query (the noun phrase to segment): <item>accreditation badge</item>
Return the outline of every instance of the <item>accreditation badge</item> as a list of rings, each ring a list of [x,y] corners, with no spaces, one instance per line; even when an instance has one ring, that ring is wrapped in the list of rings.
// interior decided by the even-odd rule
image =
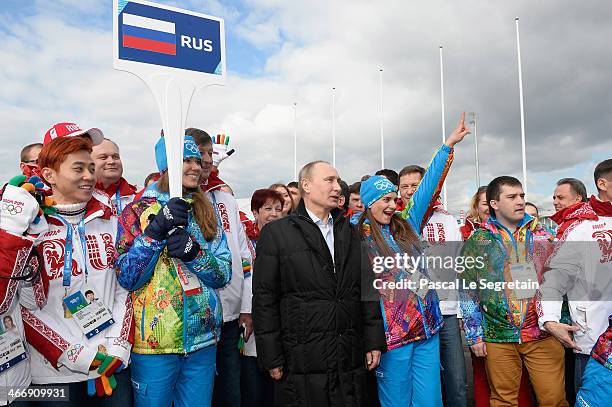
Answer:
[[[2,373],[28,358],[23,341],[10,315],[4,315],[1,320],[0,329],[0,373]]]
[[[109,310],[96,296],[93,290],[89,289],[85,291],[85,296],[80,290],[67,297],[63,300],[75,321],[88,340],[94,337],[115,323],[112,314]]]
[[[538,281],[537,274],[533,263],[529,262],[530,263],[523,263],[511,264],[510,271],[514,284],[514,292],[517,299],[529,299],[534,297],[536,293],[536,289]]]
[[[411,274],[409,281],[409,289],[420,298],[424,301],[429,289],[429,280],[427,277],[417,270],[414,270]]]
[[[181,261],[173,258],[173,260],[179,281],[187,297],[198,294],[202,293],[202,288],[199,280],[197,276],[191,272],[185,264]]]

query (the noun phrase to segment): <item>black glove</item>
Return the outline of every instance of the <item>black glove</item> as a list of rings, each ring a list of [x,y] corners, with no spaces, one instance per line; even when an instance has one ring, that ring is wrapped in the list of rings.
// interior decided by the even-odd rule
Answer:
[[[167,238],[167,243],[168,253],[170,257],[177,258],[185,262],[193,261],[197,256],[200,250],[200,246],[194,238],[189,233],[189,232],[182,228],[178,228]]]
[[[188,212],[191,205],[181,198],[176,197],[169,200],[167,203],[151,221],[144,231],[145,235],[159,241],[165,240],[167,238],[168,232],[174,228],[181,226],[186,226],[188,223]]]

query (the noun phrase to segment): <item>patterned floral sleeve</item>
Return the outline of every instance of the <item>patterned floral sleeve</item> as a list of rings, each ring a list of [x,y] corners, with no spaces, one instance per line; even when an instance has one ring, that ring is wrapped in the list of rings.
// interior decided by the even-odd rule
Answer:
[[[606,331],[603,332],[598,339],[591,353],[592,357],[595,359],[605,367],[612,370],[612,315],[608,316],[609,325]]]
[[[231,253],[227,244],[226,236],[221,227],[218,227],[218,232],[215,238],[211,242],[207,242],[206,247],[202,246],[198,256],[193,260],[184,264],[206,285],[212,288],[222,288],[230,282],[232,271]],[[192,235],[197,236],[201,236],[199,229],[195,230],[196,226],[190,224],[189,230]],[[195,238],[201,243],[205,240]]]
[[[160,255],[166,245],[166,241],[157,241],[141,233],[148,224],[148,216],[156,213],[162,208],[157,202],[145,199],[125,207],[118,221],[117,252],[116,265],[118,282],[121,286],[130,291],[136,290],[144,285],[151,277]]]
[[[212,288],[221,288],[227,285],[230,281],[232,277],[232,256],[227,245],[224,232],[219,236],[206,249],[202,248],[194,260],[184,263],[189,269],[194,274],[206,285]]]
[[[478,288],[474,289],[469,289],[469,284],[474,282],[478,285],[479,276],[484,268],[479,268],[477,263],[467,265],[459,280],[460,285],[459,289],[460,309],[463,317],[465,334],[467,343],[470,346],[480,343],[484,341],[483,316],[480,309],[479,301]],[[462,249],[461,254],[464,258],[475,258],[483,255],[482,247],[479,247],[478,242],[480,234],[477,232],[467,240]]]

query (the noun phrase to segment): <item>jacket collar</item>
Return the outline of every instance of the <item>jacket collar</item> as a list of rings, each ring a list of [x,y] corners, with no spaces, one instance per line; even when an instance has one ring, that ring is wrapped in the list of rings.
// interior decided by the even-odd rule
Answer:
[[[297,208],[295,212],[298,216],[303,217],[309,219],[314,222],[307,213],[305,205],[303,198],[302,200],[301,198]],[[344,212],[340,209],[338,208],[334,208],[330,213],[332,217],[334,224],[338,221],[338,220],[343,218],[343,214]]]
[[[104,193],[110,197],[114,196],[119,189],[120,196],[125,197],[130,196],[135,194],[137,190],[136,186],[129,184],[122,176],[118,181],[112,184],[110,184],[106,189],[101,182],[96,182],[95,188]]]
[[[498,234],[500,230],[506,230],[508,229],[498,221],[494,215],[490,215],[487,221],[484,225],[484,228],[496,234]],[[526,212],[524,216],[518,226],[517,230],[520,231],[524,228],[528,228],[533,230],[537,225],[537,220],[528,214]],[[515,231],[510,231],[508,232],[512,233]]]
[[[558,211],[549,218],[558,225],[562,225],[564,222],[572,220],[579,220],[584,219],[589,220],[593,220],[597,219],[597,215],[588,203],[589,202],[579,202]]]
[[[85,214],[83,219],[84,223],[87,223],[94,219],[99,218],[106,220],[110,220],[112,215],[111,208],[104,204],[94,197],[92,197],[87,203],[85,210]],[[58,218],[53,215],[48,215],[48,223],[58,226],[62,226],[64,224]]]
[[[589,203],[593,210],[598,216],[607,217],[612,217],[612,203],[608,201],[602,201],[595,196],[593,194],[589,200]]]

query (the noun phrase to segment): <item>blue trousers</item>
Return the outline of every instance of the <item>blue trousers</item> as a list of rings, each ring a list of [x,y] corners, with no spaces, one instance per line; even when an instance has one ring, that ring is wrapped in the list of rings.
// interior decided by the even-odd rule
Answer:
[[[587,407],[612,406],[612,371],[600,364],[597,360],[590,358],[586,366],[582,380],[582,386],[576,396],[576,402],[575,406],[580,407]]]
[[[437,333],[432,338],[410,343],[382,354],[380,366],[376,370],[379,398],[382,407],[407,407],[411,406],[418,407],[442,407],[440,372],[440,338]]]
[[[185,355],[175,354],[150,355],[131,353],[132,384],[134,395],[134,406],[139,407],[169,407],[173,405],[177,407],[202,406],[211,406],[216,360],[216,346],[211,346]]]
[[[466,369],[460,329],[456,315],[444,315],[444,325],[439,332],[440,348],[440,356],[442,368],[442,386],[446,405],[456,407],[465,407],[467,404],[466,379]]]

